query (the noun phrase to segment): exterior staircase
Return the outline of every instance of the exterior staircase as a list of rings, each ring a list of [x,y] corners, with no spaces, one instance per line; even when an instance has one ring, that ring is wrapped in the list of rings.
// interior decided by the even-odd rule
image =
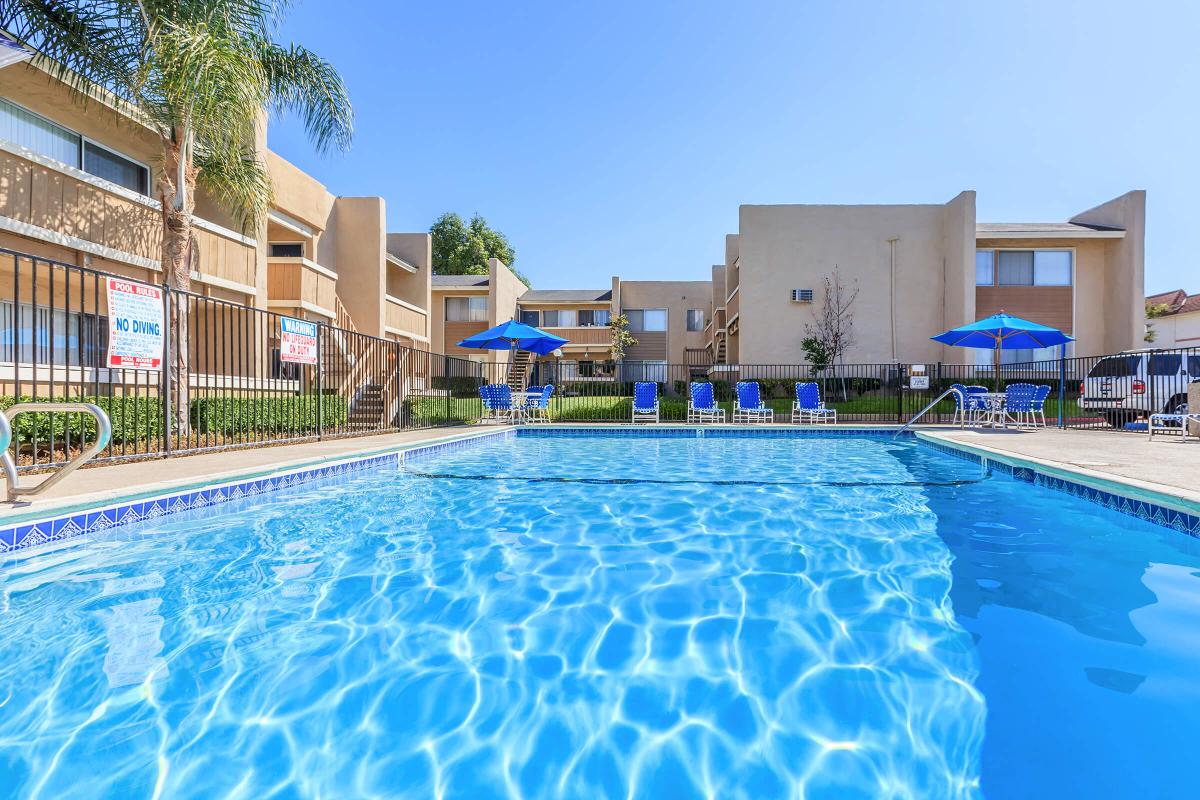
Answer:
[[[714,355],[714,363],[722,365],[726,363],[726,339],[723,335],[717,337],[716,347],[716,351]]]
[[[534,356],[531,352],[524,350],[514,350],[509,367],[507,383],[512,393],[516,394],[525,391],[528,385],[528,379]]]
[[[360,431],[377,430],[381,424],[387,424],[388,404],[384,388],[380,384],[371,382],[365,384],[356,392],[350,403],[346,420],[346,428],[350,431]]]

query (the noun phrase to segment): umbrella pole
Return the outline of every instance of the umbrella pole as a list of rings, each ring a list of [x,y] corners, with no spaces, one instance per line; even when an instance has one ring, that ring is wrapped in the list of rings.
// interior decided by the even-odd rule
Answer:
[[[994,391],[999,392],[1000,390],[1000,370],[1001,356],[1000,341],[997,339],[997,344],[994,350]]]

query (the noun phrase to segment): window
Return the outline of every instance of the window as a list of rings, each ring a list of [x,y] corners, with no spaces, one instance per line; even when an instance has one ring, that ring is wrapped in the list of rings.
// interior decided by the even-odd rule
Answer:
[[[995,251],[994,261],[991,251],[976,251],[976,285],[992,285],[992,264],[995,264],[996,284],[1003,286],[1072,286],[1072,252],[1067,250],[1044,250],[1034,251],[1012,250]]]
[[[447,297],[445,301],[445,309],[446,321],[459,322],[488,322],[488,303],[486,295],[477,297]]]
[[[79,134],[3,99],[0,99],[0,138],[71,167],[79,168],[98,177],[142,194],[149,194],[149,169],[97,143],[86,140]]]
[[[579,377],[591,378],[596,376],[596,365],[594,361],[579,361],[577,364],[577,373]]]
[[[1056,361],[1059,359],[1059,346],[1045,348],[1029,349],[1002,349],[1000,363],[1003,365],[1023,363]],[[975,353],[975,362],[977,366],[992,366],[994,358],[994,350],[978,349]],[[1068,347],[1067,357],[1071,357],[1070,345]]]
[[[540,327],[541,323],[540,318],[540,312],[536,310],[521,310],[519,314],[519,321],[524,324],[536,327]]]
[[[301,242],[273,242],[269,244],[271,257],[286,258],[304,257],[304,244]]]
[[[704,317],[704,311],[701,309],[688,309],[686,316],[686,330],[690,332],[703,331],[705,326]]]
[[[1034,275],[1034,253],[1030,251],[998,251],[997,258],[998,286],[1032,286]]]
[[[1151,376],[1169,376],[1174,377],[1178,375],[1182,366],[1182,354],[1158,354],[1150,356],[1148,364],[1148,374]]]
[[[576,310],[548,310],[543,312],[543,316],[545,327],[576,327]]]
[[[629,321],[629,331],[634,332],[661,332],[667,330],[667,309],[626,309],[625,313]]]
[[[610,311],[602,309],[600,310],[582,310],[578,312],[578,324],[582,327],[600,327],[607,326],[610,321]]]
[[[1035,251],[1034,256],[1034,284],[1040,286],[1072,286],[1072,253],[1068,251]]]
[[[72,167],[80,167],[80,150],[81,136],[42,117],[27,111],[5,100],[0,99],[0,138]]]
[[[1088,378],[1099,378],[1103,377],[1118,378],[1130,377],[1135,375],[1140,364],[1140,356],[1117,356],[1104,358],[1097,362],[1088,373]]]
[[[976,255],[976,286],[991,286],[995,284],[994,265],[994,251],[988,250],[977,250]]]
[[[145,167],[112,151],[88,141],[84,148],[84,170],[96,176],[138,193],[148,194],[149,174]]]
[[[96,367],[104,365],[108,336],[108,318],[89,314],[79,313],[22,303],[17,309],[11,301],[2,301],[0,305],[0,328],[8,333],[0,339],[0,362],[10,362]],[[16,328],[18,310],[20,317],[20,330]],[[20,342],[19,352],[14,344]]]

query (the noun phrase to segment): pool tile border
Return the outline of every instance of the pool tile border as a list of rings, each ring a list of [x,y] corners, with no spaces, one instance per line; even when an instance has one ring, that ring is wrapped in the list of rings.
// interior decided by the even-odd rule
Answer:
[[[1138,497],[1136,487],[1129,486],[1129,494],[1120,494],[1042,471],[1037,465],[1022,463],[1011,463],[1000,458],[948,444],[920,435],[917,440],[923,445],[947,455],[980,464],[989,471],[996,471],[1022,481],[1067,494],[1100,505],[1117,512],[1172,529],[1200,539],[1200,515],[1169,507]],[[1015,457],[1011,457],[1013,461],[1021,461]]]
[[[821,428],[686,427],[581,426],[510,429],[475,433],[445,441],[399,447],[391,451],[362,457],[350,456],[334,462],[227,481],[201,489],[185,489],[131,502],[115,501],[93,508],[0,528],[0,554],[22,550],[120,526],[192,510],[201,509],[313,481],[384,466],[474,446],[492,439],[593,436],[598,432],[635,438],[732,438],[817,436],[886,437],[896,433],[892,429]],[[975,463],[1025,482],[1060,491],[1140,519],[1200,538],[1200,515],[1190,513],[1043,472],[1034,465],[1015,463],[921,435],[916,441],[936,451]],[[904,432],[904,438],[912,438],[912,432]]]
[[[329,463],[284,469],[265,475],[229,479],[201,489],[188,488],[136,500],[110,501],[88,509],[55,515],[51,512],[46,518],[23,522],[0,528],[0,554],[22,550],[120,526],[145,521],[167,515],[206,508],[310,482],[383,466],[398,466],[402,460],[478,445],[481,441],[512,436],[512,430],[481,431],[446,441],[404,446],[386,452],[363,456],[348,456]]]

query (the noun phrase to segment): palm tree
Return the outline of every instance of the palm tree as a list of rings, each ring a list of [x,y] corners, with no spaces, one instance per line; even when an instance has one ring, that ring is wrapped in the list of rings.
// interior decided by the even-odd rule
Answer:
[[[256,125],[264,111],[297,112],[317,150],[348,149],[352,135],[352,110],[343,82],[332,65],[301,46],[276,44],[271,37],[289,0],[0,0],[0,26],[22,39],[44,56],[43,63],[55,76],[72,87],[81,103],[104,92],[124,103],[160,136],[163,160],[157,190],[162,206],[163,232],[161,257],[164,280],[172,289],[189,290],[191,269],[199,255],[191,224],[198,186],[235,216],[245,230],[259,228],[274,197],[270,178],[256,151]],[[188,356],[186,302],[175,303],[170,323],[175,353],[167,356],[176,430],[188,432]]]

